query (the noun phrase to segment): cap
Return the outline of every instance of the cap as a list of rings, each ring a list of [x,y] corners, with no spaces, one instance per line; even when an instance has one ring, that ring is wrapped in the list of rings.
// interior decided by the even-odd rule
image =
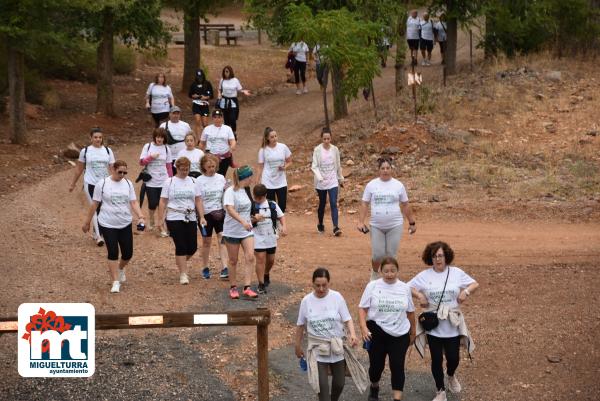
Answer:
[[[212,115],[213,117],[217,116],[221,116],[221,117],[223,116],[223,112],[219,109],[215,109],[214,111],[213,109]]]
[[[240,181],[250,177],[253,175],[253,171],[251,167],[247,165],[244,165],[236,170],[237,172],[238,177]]]
[[[170,113],[179,112],[181,113],[181,109],[177,106],[172,106],[170,109]]]

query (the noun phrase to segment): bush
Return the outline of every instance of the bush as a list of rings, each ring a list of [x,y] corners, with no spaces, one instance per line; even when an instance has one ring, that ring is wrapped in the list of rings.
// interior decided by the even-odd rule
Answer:
[[[61,108],[62,104],[59,94],[55,91],[53,90],[49,90],[43,95],[42,106],[47,110],[57,110]]]
[[[130,47],[120,44],[115,43],[114,52],[114,60],[113,69],[115,74],[127,75],[133,73],[136,67],[136,55],[134,49]]]

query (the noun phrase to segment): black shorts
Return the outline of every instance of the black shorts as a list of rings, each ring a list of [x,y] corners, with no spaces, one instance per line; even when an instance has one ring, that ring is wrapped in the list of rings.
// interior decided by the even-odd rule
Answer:
[[[431,52],[433,48],[434,43],[433,40],[430,40],[420,39],[419,48],[422,50],[426,50],[429,52]]]
[[[440,47],[440,51],[442,54],[445,53],[446,45],[446,41],[442,41],[438,42],[438,43]]]
[[[181,220],[167,220],[166,224],[175,246],[175,252],[176,256],[191,256],[197,251],[197,222],[193,221],[185,222]]]
[[[200,114],[200,115],[205,117],[209,116],[209,106],[207,105],[201,105],[194,103],[192,103],[192,112],[195,116],[195,114]]]
[[[162,189],[161,187],[150,187],[146,186],[146,193],[148,200],[148,207],[150,210],[154,210],[159,206],[160,196]]]
[[[155,123],[155,127],[159,127],[160,124],[165,121],[169,119],[169,112],[164,112],[162,113],[152,113],[152,117],[153,117]]]
[[[119,259],[119,248],[120,250],[122,260],[131,260],[133,253],[133,239],[132,226],[130,223],[128,226],[119,229],[104,227],[99,224],[99,229],[104,239],[108,254],[108,260],[115,261]]]
[[[410,50],[418,50],[419,46],[419,39],[408,39],[407,42]]]
[[[270,248],[254,249],[254,252],[266,252],[266,254],[271,255],[275,254],[276,252],[276,247],[272,247]]]
[[[214,231],[218,234],[222,232],[223,230],[224,218],[220,220],[217,220],[213,218],[210,214],[205,214],[204,217],[206,221],[206,227],[205,225],[206,233],[206,237],[211,237],[214,229]]]

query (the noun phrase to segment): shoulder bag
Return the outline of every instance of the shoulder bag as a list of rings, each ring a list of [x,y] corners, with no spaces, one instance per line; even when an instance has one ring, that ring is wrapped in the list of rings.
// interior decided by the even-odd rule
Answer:
[[[442,293],[435,312],[431,311],[422,312],[419,316],[418,319],[419,322],[426,331],[430,331],[436,328],[439,324],[439,319],[437,313],[440,307],[443,297],[447,283],[450,269],[449,265],[447,275]]]

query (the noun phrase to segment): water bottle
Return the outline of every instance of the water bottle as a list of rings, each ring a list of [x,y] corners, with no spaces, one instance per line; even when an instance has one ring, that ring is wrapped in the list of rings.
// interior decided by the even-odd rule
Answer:
[[[145,229],[145,225],[144,223],[141,223],[137,224],[137,230],[140,231],[144,231]]]
[[[369,352],[371,347],[371,340],[367,340],[369,341],[363,341],[363,348]]]
[[[307,370],[307,362],[305,358],[303,357],[301,357],[299,361],[300,368],[301,370],[306,372]]]
[[[202,237],[207,237],[207,233],[206,226],[202,224],[201,223],[200,228]]]

